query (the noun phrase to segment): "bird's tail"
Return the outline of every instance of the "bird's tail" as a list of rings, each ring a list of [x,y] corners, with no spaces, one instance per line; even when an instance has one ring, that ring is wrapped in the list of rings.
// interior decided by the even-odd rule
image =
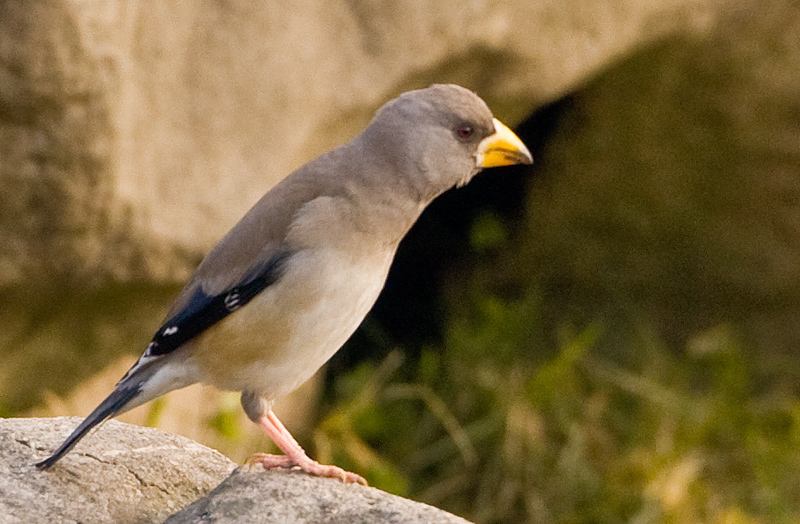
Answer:
[[[135,407],[151,399],[157,395],[143,394],[143,390],[147,382],[157,370],[149,366],[145,366],[135,372],[125,376],[116,386],[114,390],[106,399],[101,402],[48,458],[35,464],[38,469],[45,470],[50,468],[73,448],[89,431],[109,418]]]

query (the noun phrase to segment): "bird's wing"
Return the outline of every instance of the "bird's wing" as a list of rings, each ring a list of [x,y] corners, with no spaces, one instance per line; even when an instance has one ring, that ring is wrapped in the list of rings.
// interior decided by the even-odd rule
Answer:
[[[168,318],[156,332],[148,345],[143,357],[156,357],[168,354],[246,304],[259,293],[272,284],[280,277],[283,264],[289,256],[289,252],[278,250],[249,269],[240,280],[221,292],[215,293],[208,293],[202,285],[193,285],[184,292],[189,298],[183,301],[184,305]]]
[[[287,233],[298,212],[306,204],[321,195],[342,191],[335,176],[325,176],[330,169],[335,173],[339,152],[330,152],[300,169],[282,181],[260,199],[201,262],[190,281],[178,296],[161,326],[155,333],[143,355],[120,382],[142,366],[166,356],[246,304],[260,292],[280,278],[282,268],[294,249],[286,244]]]
[[[143,402],[149,398],[139,398],[147,381],[153,377],[159,366],[159,361],[185,343],[249,302],[253,297],[280,278],[283,263],[290,256],[285,250],[272,250],[268,255],[261,258],[231,286],[222,293],[207,293],[198,279],[193,279],[179,297],[178,305],[152,339],[144,353],[117,384],[114,390],[70,435],[50,457],[36,464],[39,469],[48,469],[73,448],[75,444],[93,428],[108,418]],[[237,268],[231,268],[234,273]]]

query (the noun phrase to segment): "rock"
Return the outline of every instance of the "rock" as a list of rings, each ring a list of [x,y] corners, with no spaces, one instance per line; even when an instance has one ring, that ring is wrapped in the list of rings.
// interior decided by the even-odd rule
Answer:
[[[158,324],[152,317],[165,309],[175,289],[142,289],[142,284],[180,283],[202,256],[268,188],[313,156],[344,141],[364,126],[378,106],[403,90],[452,80],[477,90],[503,119],[513,123],[628,52],[666,34],[701,30],[713,16],[715,0],[625,0],[537,2],[519,0],[506,3],[408,0],[401,8],[396,4],[302,2],[292,8],[245,0],[206,3],[101,1],[10,0],[0,2],[0,241],[0,348],[9,353],[0,372],[0,414],[17,413],[37,400],[43,386],[36,379],[39,369],[59,369],[49,386],[60,395],[123,352],[139,353]]]
[[[541,168],[529,196],[523,245],[509,245],[509,255],[525,252],[518,266],[521,281],[534,275],[545,284],[554,310],[581,305],[594,316],[599,308],[618,304],[624,311],[645,311],[672,337],[684,338],[727,320],[747,325],[751,341],[770,353],[778,349],[792,359],[800,338],[797,317],[800,307],[800,143],[797,132],[800,116],[800,8],[792,0],[741,0],[702,38],[671,38],[627,58],[575,94],[539,159]]]
[[[346,485],[338,481],[313,477],[297,471],[268,471],[259,470],[248,472],[237,470],[211,493],[168,519],[168,524],[183,524],[213,522],[218,524],[237,523],[322,523],[334,524],[409,523],[440,523],[465,524],[466,520],[430,506],[385,493],[377,489],[354,485]]]
[[[148,428],[112,421],[80,442],[73,451],[47,472],[39,471],[32,465],[48,455],[79,422],[79,417],[0,419],[0,522],[160,522],[167,518],[172,523],[205,522],[229,523],[242,522],[414,523],[419,522],[463,523],[467,521],[430,506],[391,495],[373,488],[343,484],[337,480],[316,478],[297,471],[264,471],[259,467],[248,468],[255,471],[234,470],[236,465],[219,453],[185,438]]]
[[[158,522],[209,492],[234,469],[235,465],[221,454],[185,438],[142,427],[111,421],[79,443],[73,451],[49,471],[41,472],[32,465],[49,454],[78,423],[81,419],[63,417],[40,419],[0,419],[0,522]]]
[[[180,284],[203,255],[269,187],[320,152],[345,141],[365,125],[378,106],[401,91],[438,82],[457,82],[478,91],[505,122],[517,123],[542,103],[565,94],[610,64],[668,34],[704,32],[717,16],[719,0],[584,0],[484,2],[455,0],[387,2],[299,2],[290,9],[278,4],[240,0],[221,2],[132,2],[124,0],[7,0],[0,2],[0,249],[0,349],[6,353],[0,371],[0,414],[15,414],[37,402],[44,386],[37,377],[48,376],[47,386],[60,395],[125,352],[139,355],[176,290],[163,286]]]
[[[365,125],[377,107],[402,90],[450,80],[478,90],[503,120],[518,121],[541,103],[561,94],[621,56],[663,35],[705,27],[718,2],[711,0],[508,1],[503,3],[411,0],[398,4],[302,2],[288,10],[277,4],[241,0],[208,3],[103,1],[7,0],[0,5],[0,203],[0,285],[20,285],[46,277],[55,281],[180,280],[202,255],[273,184],[318,153],[344,141]]]

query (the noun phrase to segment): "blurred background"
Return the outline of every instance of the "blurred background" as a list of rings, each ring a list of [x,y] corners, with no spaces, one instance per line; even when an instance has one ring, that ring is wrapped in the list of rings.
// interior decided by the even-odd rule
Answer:
[[[514,125],[537,159],[533,168],[490,169],[465,188],[445,194],[423,216],[403,243],[380,300],[360,330],[321,373],[278,407],[279,413],[314,457],[359,471],[379,488],[441,507],[478,522],[670,522],[763,523],[800,521],[800,157],[800,4],[792,0],[515,0],[296,2],[290,10],[280,3],[244,1],[3,0],[0,14],[0,416],[87,415],[148,343],[176,292],[205,253],[265,191],[299,165],[356,134],[381,104],[404,90],[449,81],[477,90],[500,119]],[[193,385],[122,417],[189,436],[238,460],[272,446],[242,414],[236,395]]]

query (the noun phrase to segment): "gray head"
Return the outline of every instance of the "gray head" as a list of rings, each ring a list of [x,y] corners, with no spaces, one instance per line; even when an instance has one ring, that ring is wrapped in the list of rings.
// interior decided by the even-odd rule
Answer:
[[[363,136],[397,171],[408,177],[416,192],[423,198],[432,198],[451,187],[464,185],[483,168],[504,165],[533,162],[530,153],[518,137],[494,117],[485,102],[471,91],[456,85],[434,85],[427,88],[407,92],[384,105],[376,114]]]

